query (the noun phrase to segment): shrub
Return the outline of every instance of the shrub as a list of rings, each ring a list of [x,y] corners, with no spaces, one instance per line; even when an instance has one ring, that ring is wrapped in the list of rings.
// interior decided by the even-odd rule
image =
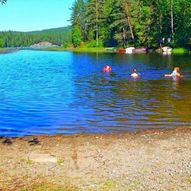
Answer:
[[[172,53],[175,54],[183,54],[188,53],[188,50],[184,48],[173,48]]]

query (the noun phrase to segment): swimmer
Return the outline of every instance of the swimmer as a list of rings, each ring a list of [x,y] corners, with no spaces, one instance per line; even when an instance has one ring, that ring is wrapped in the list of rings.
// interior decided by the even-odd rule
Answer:
[[[136,69],[133,69],[131,75],[131,77],[135,78],[139,77],[139,75]]]
[[[180,73],[180,68],[179,67],[175,67],[172,73],[170,74],[165,74],[165,77],[182,77],[182,75]]]
[[[103,73],[107,72],[111,72],[112,70],[110,66],[109,65],[105,65],[102,70],[102,72],[105,72]]]

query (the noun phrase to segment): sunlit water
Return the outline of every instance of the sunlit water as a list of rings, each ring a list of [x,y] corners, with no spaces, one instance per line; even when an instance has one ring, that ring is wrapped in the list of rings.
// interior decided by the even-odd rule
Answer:
[[[0,136],[17,136],[47,134],[94,133],[104,133],[124,131],[132,131],[142,128],[170,128],[191,126],[191,60],[189,55],[185,56],[163,56],[155,54],[141,55],[105,54],[79,54],[66,52],[25,51],[27,50],[9,54],[0,54]],[[163,74],[171,72],[174,66],[180,66],[181,70],[184,75],[182,79],[178,80],[174,79],[165,79]],[[142,74],[139,79],[134,80],[130,78],[130,72],[134,67]],[[111,65],[113,70],[112,74],[104,74],[100,71],[106,63]]]

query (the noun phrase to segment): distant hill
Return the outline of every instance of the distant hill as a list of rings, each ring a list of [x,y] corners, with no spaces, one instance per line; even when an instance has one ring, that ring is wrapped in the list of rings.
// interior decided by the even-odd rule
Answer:
[[[25,47],[30,46],[37,43],[46,41],[56,45],[62,45],[67,43],[71,43],[71,39],[72,27],[70,26],[66,26],[68,27],[63,27],[48,29],[43,30],[39,31],[22,32],[14,31],[4,31],[0,32],[0,47]]]
[[[66,26],[68,27],[62,27],[47,29],[37,31],[33,31],[27,32],[25,33],[34,33],[32,34],[38,33],[36,34],[43,33],[70,33],[72,29],[72,27],[70,26]]]

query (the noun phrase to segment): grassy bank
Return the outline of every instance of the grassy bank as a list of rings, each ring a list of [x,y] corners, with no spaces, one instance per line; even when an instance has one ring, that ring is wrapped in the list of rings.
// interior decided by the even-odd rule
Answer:
[[[86,53],[109,53],[114,52],[115,48],[111,47],[84,47],[72,48],[56,47],[50,47],[48,48],[42,49],[40,50],[56,51],[67,51]],[[188,54],[189,52],[189,50],[185,48],[181,48],[179,47],[177,48],[173,48],[172,50],[172,54]]]
[[[51,47],[49,48],[43,49],[43,50],[58,51],[66,51],[81,52],[85,52],[90,53],[88,52],[93,53],[99,52],[103,53],[108,51],[107,50],[106,48],[93,47],[89,48],[85,47],[79,48],[81,47],[77,48],[72,48],[56,47]]]
[[[4,48],[0,48],[0,53],[5,53],[6,51],[6,49]]]
[[[190,52],[186,49],[184,48],[179,48],[181,47],[177,48],[173,48],[172,50],[172,54],[185,54]]]
[[[0,48],[0,54],[3,53],[9,53],[17,51],[19,49],[13,48]]]

